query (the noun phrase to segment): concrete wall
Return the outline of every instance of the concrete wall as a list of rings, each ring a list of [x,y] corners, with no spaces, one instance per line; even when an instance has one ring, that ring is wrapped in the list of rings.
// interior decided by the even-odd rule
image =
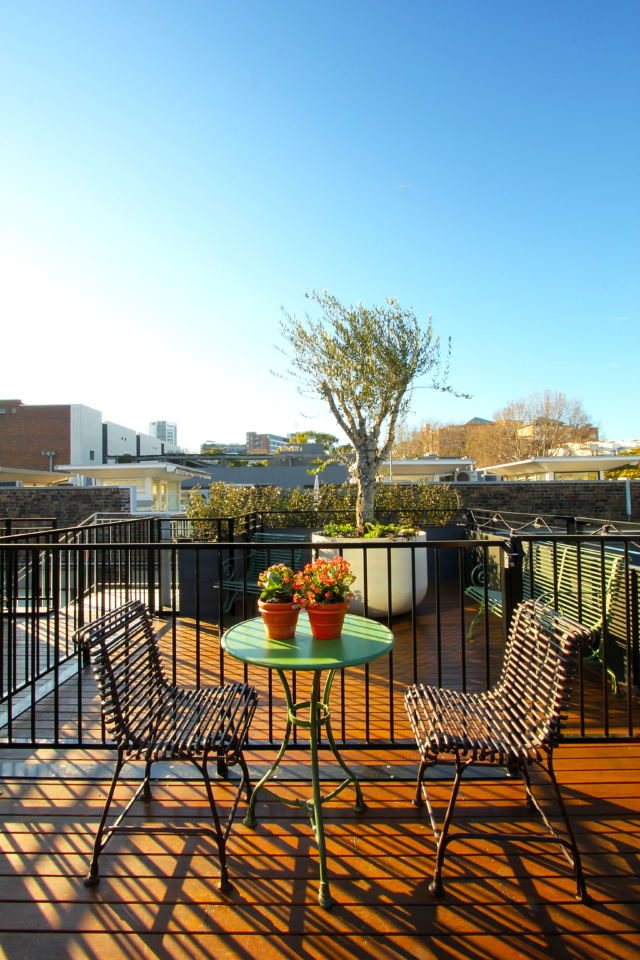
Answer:
[[[627,520],[625,492],[625,484],[619,481],[553,481],[457,483],[451,485],[460,495],[465,507],[539,514],[565,515],[616,521]],[[631,481],[632,520],[640,522],[640,481]]]
[[[69,460],[65,461],[55,458],[54,462],[77,464],[102,463],[102,412],[81,404],[70,404],[70,439]],[[51,447],[42,449],[55,449]]]
[[[129,489],[100,487],[57,488],[52,487],[44,488],[0,488],[0,517],[22,518],[29,517],[57,517],[59,528],[75,526],[94,513],[121,513],[128,516],[130,509],[130,496]]]
[[[160,455],[162,452],[162,441],[148,434],[139,434],[140,442],[140,455],[144,456],[151,455]],[[165,444],[165,452],[172,452],[167,449],[170,445]]]
[[[109,457],[120,456],[128,453],[135,457],[137,452],[137,443],[136,438],[137,434],[135,430],[114,422],[109,421],[105,421],[107,440],[107,450],[106,452]]]

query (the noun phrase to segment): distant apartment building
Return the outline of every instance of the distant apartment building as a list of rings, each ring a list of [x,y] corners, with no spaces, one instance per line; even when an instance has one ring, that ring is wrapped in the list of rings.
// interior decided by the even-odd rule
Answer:
[[[55,404],[27,405],[18,399],[0,400],[0,466],[47,471],[62,464],[85,465],[98,465],[124,455],[162,455],[164,443],[155,437],[137,432],[133,429],[110,421],[102,421],[102,412],[82,404]]]
[[[599,438],[597,426],[586,425],[575,428],[569,427],[561,421],[541,416],[517,428],[517,433],[519,437],[535,440],[553,437],[556,433],[564,436],[567,432],[567,439],[573,439],[574,433],[580,442],[597,442]]]
[[[259,434],[255,432],[246,432],[246,451],[247,455],[257,453],[274,454],[283,445],[288,445],[288,438],[282,436],[270,434]]]
[[[166,443],[177,446],[177,423],[164,420],[149,422],[149,434]]]

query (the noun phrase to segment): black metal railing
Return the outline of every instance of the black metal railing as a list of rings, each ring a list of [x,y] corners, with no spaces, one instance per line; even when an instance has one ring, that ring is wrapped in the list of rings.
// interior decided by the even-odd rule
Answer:
[[[542,513],[537,514],[517,511],[492,510],[473,507],[475,508],[462,508],[462,516],[470,531],[477,533],[494,534],[501,536],[509,536],[515,533],[524,535],[548,532],[574,534],[640,534],[640,522],[636,522],[617,520],[613,521],[565,514],[558,515]]]
[[[0,538],[7,537],[44,530],[52,530],[57,528],[57,518],[53,517],[34,517],[22,518],[0,517]]]
[[[380,749],[406,747],[412,742],[401,702],[407,683],[424,682],[478,692],[489,689],[498,679],[506,632],[516,603],[532,595],[558,607],[575,601],[578,617],[600,604],[603,613],[596,653],[582,656],[575,698],[569,709],[569,735],[578,739],[637,740],[640,726],[640,706],[634,686],[638,681],[638,572],[631,558],[631,536],[603,537],[552,535],[492,539],[371,542],[364,545],[347,540],[325,544],[286,542],[257,544],[245,539],[258,524],[255,515],[238,536],[234,520],[234,539],[226,542],[171,542],[171,522],[157,517],[76,530],[73,542],[47,539],[70,531],[48,532],[45,542],[0,542],[0,746],[73,745],[109,749],[91,673],[72,643],[74,630],[133,598],[147,603],[161,634],[168,675],[198,686],[242,674],[261,689],[261,722],[253,733],[252,749],[270,749],[279,744],[283,726],[282,705],[269,673],[231,661],[220,648],[219,637],[229,626],[256,614],[256,557],[267,565],[284,551],[294,566],[328,551],[337,551],[359,566],[356,602],[362,614],[383,620],[396,634],[396,648],[384,662],[342,672],[336,683],[335,731],[343,747]],[[478,598],[469,594],[472,570],[483,571],[482,610],[476,640],[467,640],[469,621],[478,614]],[[611,563],[616,561],[615,603],[610,599]],[[500,599],[499,617],[492,613],[491,592]],[[573,563],[575,584],[563,578]],[[304,687],[304,678],[292,677],[292,686]],[[296,748],[307,748],[303,740],[296,738]]]

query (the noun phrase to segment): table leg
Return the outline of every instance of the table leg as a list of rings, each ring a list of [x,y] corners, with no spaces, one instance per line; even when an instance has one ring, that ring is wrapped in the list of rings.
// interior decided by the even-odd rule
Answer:
[[[320,880],[318,900],[321,907],[330,908],[333,904],[328,881],[326,859],[326,850],[322,811],[322,799],[320,787],[318,752],[318,729],[320,725],[318,716],[320,677],[320,671],[314,671],[310,704],[309,721],[313,804],[310,810],[313,829],[318,847]]]
[[[361,788],[358,779],[342,759],[334,739],[331,727],[330,716],[327,712],[327,717],[325,726],[328,741],[333,755],[354,786],[356,793],[356,803],[354,808],[356,813],[364,813],[367,808],[363,798]],[[329,705],[329,701],[333,679],[335,675],[335,670],[331,670],[328,675],[326,681],[322,700],[327,709]]]
[[[250,828],[254,828],[257,824],[257,820],[255,814],[255,807],[259,793],[271,778],[279,765],[283,757],[289,742],[292,726],[291,715],[292,717],[292,702],[290,689],[285,675],[283,671],[276,670],[282,684],[284,690],[287,703],[287,712],[288,718],[282,744],[277,756],[271,767],[254,788],[251,797],[246,815],[243,821],[244,825]]]

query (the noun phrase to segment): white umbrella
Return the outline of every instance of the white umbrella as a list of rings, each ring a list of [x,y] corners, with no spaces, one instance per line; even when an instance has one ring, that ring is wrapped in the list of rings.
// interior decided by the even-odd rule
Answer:
[[[314,483],[314,500],[317,502],[319,499],[320,483],[319,478],[319,474],[316,473]]]

